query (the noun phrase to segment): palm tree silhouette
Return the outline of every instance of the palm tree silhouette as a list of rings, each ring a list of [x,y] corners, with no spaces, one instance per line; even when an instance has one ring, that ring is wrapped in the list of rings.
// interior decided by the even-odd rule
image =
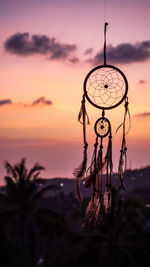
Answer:
[[[24,266],[24,253],[25,245],[24,247],[25,237],[28,231],[33,237],[33,223],[35,223],[34,216],[38,213],[39,209],[38,204],[46,191],[53,190],[60,190],[60,187],[55,185],[47,185],[40,188],[37,187],[38,177],[41,171],[44,170],[44,167],[38,164],[36,164],[28,171],[26,167],[26,160],[27,159],[23,158],[20,163],[12,165],[6,161],[5,166],[8,175],[4,177],[6,184],[6,188],[5,192],[1,195],[1,199],[7,203],[7,209],[10,213],[11,210],[10,223],[8,229],[9,238],[15,233],[19,230],[20,234],[18,233],[20,237],[20,266]],[[32,246],[32,254],[34,249]],[[16,232],[14,231],[16,227]]]

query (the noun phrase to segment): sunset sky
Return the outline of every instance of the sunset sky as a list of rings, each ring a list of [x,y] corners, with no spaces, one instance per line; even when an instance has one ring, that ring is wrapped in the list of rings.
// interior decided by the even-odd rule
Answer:
[[[4,161],[8,159],[12,164],[20,161],[21,157],[26,157],[29,168],[37,161],[47,169],[43,172],[43,177],[72,177],[72,170],[79,165],[82,158],[82,131],[81,124],[76,120],[80,107],[83,88],[83,82],[86,75],[92,68],[103,63],[100,55],[103,48],[103,31],[105,19],[105,0],[100,0],[0,0],[0,79],[0,119],[1,123],[0,136],[0,160],[1,184],[4,176]],[[109,24],[107,33],[108,57],[107,63],[113,64],[124,72],[129,82],[129,104],[132,122],[131,130],[127,136],[128,156],[128,167],[137,168],[150,165],[150,0],[107,0],[106,11],[106,19]],[[123,121],[124,109],[122,104],[118,108],[105,112],[112,124],[113,136],[113,158],[115,171],[119,155],[121,139],[121,132],[115,135],[116,128]],[[91,123],[88,127],[89,161],[94,141],[94,133],[93,126],[96,120],[101,116],[101,112],[87,103],[87,108]]]

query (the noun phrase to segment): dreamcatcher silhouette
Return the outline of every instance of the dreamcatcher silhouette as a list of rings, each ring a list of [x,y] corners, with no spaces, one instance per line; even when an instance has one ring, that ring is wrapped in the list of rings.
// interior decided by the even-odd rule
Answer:
[[[79,200],[81,201],[81,196],[79,188],[79,180],[85,176],[86,178],[85,185],[88,189],[91,185],[93,188],[93,193],[87,207],[85,216],[88,223],[96,224],[100,216],[100,210],[103,210],[103,214],[107,214],[111,205],[111,194],[113,170],[112,153],[112,135],[111,124],[108,118],[105,117],[105,111],[111,109],[115,108],[121,104],[124,100],[124,105],[125,109],[123,122],[117,129],[117,130],[122,127],[122,139],[118,171],[118,176],[121,182],[122,187],[125,189],[124,182],[124,172],[126,168],[127,158],[127,151],[125,135],[127,134],[126,129],[126,118],[128,113],[130,120],[130,115],[128,107],[128,99],[127,95],[128,91],[128,82],[126,77],[122,71],[113,65],[107,65],[106,60],[106,31],[108,23],[105,23],[104,32],[104,64],[93,68],[87,75],[84,81],[83,88],[84,92],[83,95],[81,108],[77,119],[83,124],[83,137],[84,143],[83,160],[80,166],[74,170],[73,174],[77,179],[77,191]],[[88,145],[86,137],[86,124],[89,124],[89,118],[86,109],[85,103],[86,99],[94,107],[102,110],[102,116],[96,120],[94,128],[96,137],[93,154],[90,166],[87,169],[87,151]],[[108,143],[105,155],[103,155],[103,139],[107,137],[108,139]]]

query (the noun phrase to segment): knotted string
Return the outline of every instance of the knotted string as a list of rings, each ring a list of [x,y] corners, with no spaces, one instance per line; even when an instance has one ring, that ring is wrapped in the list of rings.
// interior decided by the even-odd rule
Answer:
[[[119,129],[123,126],[125,129],[126,118],[127,120],[127,116],[128,114],[129,122],[129,126],[127,132],[125,132],[125,134],[126,136],[129,132],[131,128],[131,118],[129,108],[128,104],[129,106],[128,97],[126,97],[125,102],[125,106],[124,104],[125,109],[124,118],[123,123],[122,123],[117,127],[116,132],[117,133]]]
[[[98,174],[97,179],[97,184],[98,192],[100,196],[100,200],[102,197],[102,183],[103,167],[103,138],[101,138],[101,141],[99,150],[97,160],[97,170]]]
[[[89,117],[86,110],[85,101],[85,95],[83,94],[81,103],[81,107],[78,115],[78,121],[82,124],[84,125],[84,128],[86,124],[90,124]],[[84,137],[85,139],[85,136]]]
[[[83,152],[83,158],[82,162],[78,168],[77,168],[73,171],[73,175],[77,178],[77,195],[80,202],[81,202],[81,198],[82,199],[79,187],[79,178],[81,178],[83,177],[86,170],[87,162],[87,152],[88,144],[86,138],[86,124],[90,124],[89,119],[86,109],[85,104],[85,95],[83,95],[81,103],[81,107],[78,116],[78,120],[83,126],[83,139],[84,143]]]
[[[88,189],[92,183],[93,185],[93,193],[94,193],[96,189],[95,186],[96,181],[97,167],[97,155],[98,141],[98,137],[96,137],[96,140],[94,145],[94,149],[92,157],[91,163],[87,171],[88,174],[89,172],[89,175],[87,175],[86,180],[86,181],[85,185]]]
[[[125,191],[126,191],[126,189],[124,183],[124,175],[127,165],[127,152],[126,141],[125,137],[128,133],[131,127],[131,121],[130,114],[128,106],[129,102],[128,104],[128,99],[126,96],[125,103],[125,111],[123,123],[120,125],[119,126],[116,131],[117,132],[122,125],[123,129],[123,132],[121,148],[120,152],[120,156],[118,170],[118,175],[122,186]],[[125,128],[126,124],[126,120],[127,114],[129,117],[129,127],[127,133]]]
[[[108,24],[109,23],[105,22],[104,27],[104,65],[106,65],[106,33]]]

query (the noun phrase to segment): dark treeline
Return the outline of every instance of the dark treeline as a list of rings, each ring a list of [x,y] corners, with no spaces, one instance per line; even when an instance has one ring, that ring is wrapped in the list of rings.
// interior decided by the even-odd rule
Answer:
[[[115,267],[125,266],[132,267],[145,266],[150,267],[150,226],[149,228],[150,217],[148,210],[140,199],[132,195],[122,194],[113,187],[112,194],[112,204],[109,213],[104,217],[100,218],[100,222],[95,226],[86,226],[85,215],[85,211],[89,198],[84,198],[80,206],[74,194],[64,195],[62,188],[58,185],[44,185],[40,186],[41,179],[38,178],[40,173],[44,168],[36,163],[29,172],[26,167],[25,158],[20,163],[13,166],[7,162],[5,164],[7,175],[4,179],[6,185],[0,193],[0,267],[34,267],[38,266],[43,267],[76,267],[81,266],[94,267],[98,266]]]

